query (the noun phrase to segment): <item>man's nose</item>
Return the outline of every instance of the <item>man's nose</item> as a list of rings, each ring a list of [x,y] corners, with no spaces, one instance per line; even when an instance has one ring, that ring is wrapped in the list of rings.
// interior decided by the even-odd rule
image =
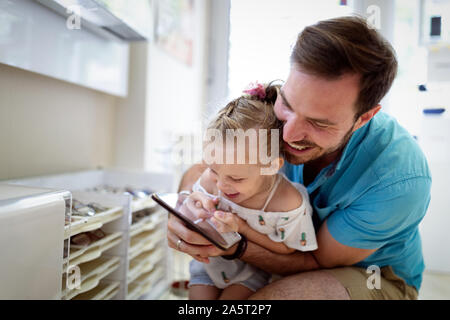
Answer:
[[[283,129],[283,140],[287,142],[292,142],[301,141],[307,138],[306,127],[304,123],[303,123],[298,119],[289,119],[289,120],[285,122]]]

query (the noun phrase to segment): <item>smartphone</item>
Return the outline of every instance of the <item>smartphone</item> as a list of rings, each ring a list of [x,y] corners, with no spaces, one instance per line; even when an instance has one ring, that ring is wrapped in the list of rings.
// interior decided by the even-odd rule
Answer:
[[[153,193],[151,196],[157,203],[171,213],[182,220],[188,228],[200,234],[217,247],[223,250],[226,250],[241,240],[240,234],[236,232],[230,232],[222,233],[217,231],[213,223],[208,219],[204,220],[196,219],[195,214],[190,211],[186,206],[181,206],[177,211],[176,205],[179,200],[179,195],[176,193],[171,193],[159,194]]]

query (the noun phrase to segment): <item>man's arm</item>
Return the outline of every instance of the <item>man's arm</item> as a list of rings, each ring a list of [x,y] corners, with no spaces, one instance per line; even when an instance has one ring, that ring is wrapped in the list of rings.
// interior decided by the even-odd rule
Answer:
[[[199,234],[187,228],[183,222],[173,215],[169,215],[167,227],[168,227],[167,233],[168,245],[172,248],[186,253],[190,255],[195,259],[201,262],[207,262],[209,261],[207,257],[213,255],[213,254],[218,255],[218,249],[212,245],[209,241]],[[201,164],[195,164],[185,172],[181,180],[178,190],[178,192],[185,190],[192,191],[192,187],[208,166]],[[236,250],[236,245],[229,250]],[[224,254],[221,250],[219,254]]]
[[[295,252],[295,248],[290,248],[286,246],[284,242],[277,242],[270,239],[268,235],[259,232],[248,226],[247,222],[234,213],[219,211],[215,213],[215,214],[212,220],[216,227],[219,232],[228,232],[233,231],[238,232],[246,237],[248,241],[258,245],[275,253],[284,254],[289,254]]]
[[[241,259],[246,262],[268,272],[283,275],[288,275],[300,272],[309,271],[318,269],[352,265],[364,259],[377,250],[375,249],[363,249],[346,246],[336,241],[329,232],[327,226],[327,220],[322,225],[317,235],[318,249],[314,251],[304,252],[297,251],[291,254],[277,254],[249,241],[247,249]]]
[[[207,167],[206,165],[202,164],[195,164],[187,170],[183,176],[179,185],[178,192],[185,190],[192,191],[192,187],[197,180],[202,174],[203,172]]]

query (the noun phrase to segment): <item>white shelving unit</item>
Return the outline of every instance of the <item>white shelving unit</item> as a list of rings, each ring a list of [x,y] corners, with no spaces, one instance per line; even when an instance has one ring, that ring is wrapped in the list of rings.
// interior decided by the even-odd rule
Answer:
[[[85,299],[95,300],[100,299],[157,299],[169,290],[171,281],[170,266],[170,251],[166,242],[167,213],[149,197],[137,199],[128,193],[117,193],[107,192],[101,187],[108,186],[121,189],[126,187],[149,190],[156,192],[173,192],[173,179],[172,175],[145,172],[110,170],[93,170],[65,174],[8,181],[8,183],[62,189],[70,191],[72,198],[85,203],[95,202],[109,209],[89,217],[83,217],[72,215],[70,224],[65,226],[64,237],[68,253],[63,260],[61,298],[78,300]],[[106,236],[85,246],[77,246],[69,243],[71,238],[81,233],[92,231],[100,228]],[[77,271],[80,275],[78,283],[74,284],[72,280]],[[137,214],[141,215],[139,219],[135,218]]]
[[[64,242],[64,229],[66,209],[66,204],[71,202],[71,193],[64,190],[51,190],[46,188],[28,187],[0,183],[0,252],[1,256],[0,271],[0,299],[61,299],[61,276],[63,260]]]

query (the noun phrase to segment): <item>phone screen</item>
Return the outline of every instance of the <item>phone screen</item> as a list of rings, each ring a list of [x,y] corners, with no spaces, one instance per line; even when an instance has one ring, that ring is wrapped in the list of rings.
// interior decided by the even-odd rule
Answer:
[[[241,238],[240,234],[236,232],[219,233],[210,220],[204,220],[197,222],[196,216],[185,206],[181,206],[177,209],[175,209],[180,200],[178,193],[167,193],[165,194],[152,194],[152,199],[167,210],[185,222],[188,228],[199,233],[216,246],[222,250],[226,250],[242,239]]]

